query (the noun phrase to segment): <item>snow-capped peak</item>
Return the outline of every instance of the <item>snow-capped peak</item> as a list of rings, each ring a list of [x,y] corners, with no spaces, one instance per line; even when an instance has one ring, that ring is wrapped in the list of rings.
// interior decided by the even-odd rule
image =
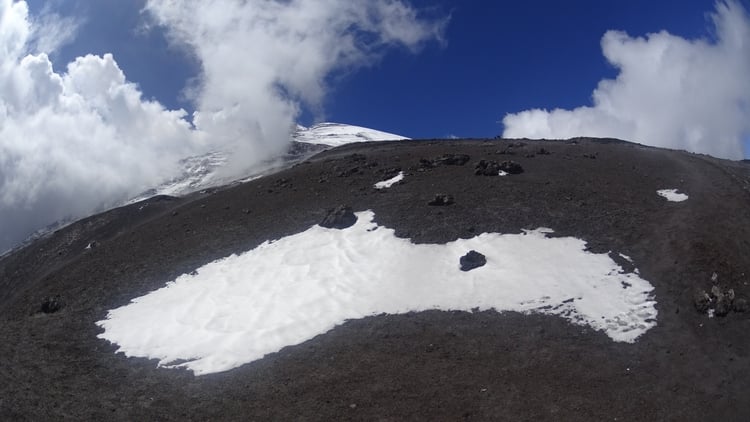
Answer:
[[[292,145],[286,155],[277,157],[261,166],[253,173],[245,175],[240,181],[246,180],[262,175],[270,169],[290,164],[305,158],[326,146],[334,147],[357,142],[403,140],[410,139],[402,136],[363,127],[336,123],[321,123],[310,127],[298,125],[291,136]],[[231,183],[233,180],[218,178],[217,173],[218,169],[227,164],[229,153],[220,151],[215,151],[201,156],[189,157],[179,162],[184,169],[181,174],[162,184],[139,195],[126,203],[133,203],[157,195],[165,195],[180,196],[203,189],[223,184]],[[304,148],[294,147],[303,144]]]
[[[410,139],[403,136],[376,130],[358,126],[328,122],[326,123],[320,123],[310,127],[306,127],[298,125],[292,137],[295,141],[307,143],[322,144],[332,146],[338,146],[351,143],[373,141],[382,141],[405,140]]]

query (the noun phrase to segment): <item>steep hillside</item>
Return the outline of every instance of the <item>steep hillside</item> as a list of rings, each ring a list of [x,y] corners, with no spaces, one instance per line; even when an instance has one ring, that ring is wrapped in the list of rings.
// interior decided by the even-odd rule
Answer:
[[[286,170],[241,184],[207,190],[179,198],[159,196],[79,221],[0,260],[0,418],[7,420],[73,419],[256,420],[749,420],[750,377],[750,313],[746,310],[750,287],[750,165],[612,140],[577,139],[566,141],[468,140],[407,141],[351,144],[325,151]],[[331,208],[349,204],[355,212],[371,210],[377,225],[395,230],[395,236],[422,245],[444,244],[484,233],[521,234],[524,229],[551,228],[550,237],[572,237],[586,241],[588,252],[607,255],[627,273],[637,274],[650,283],[657,313],[655,324],[631,343],[615,341],[603,331],[543,312],[518,312],[429,310],[395,315],[381,314],[348,321],[330,331],[228,371],[198,376],[187,370],[158,367],[156,361],[115,353],[118,346],[100,338],[104,330],[97,325],[111,311],[215,260],[254,249],[266,241],[302,233],[323,220]],[[428,263],[417,261],[403,271],[403,284],[431,271]],[[374,185],[402,173],[403,179],[382,190]],[[548,259],[536,265],[569,265]],[[296,264],[280,262],[277,275],[283,277],[283,266]]]

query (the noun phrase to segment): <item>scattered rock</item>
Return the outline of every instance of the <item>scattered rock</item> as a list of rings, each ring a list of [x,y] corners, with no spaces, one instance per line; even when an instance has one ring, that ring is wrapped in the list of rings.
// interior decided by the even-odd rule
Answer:
[[[283,178],[279,179],[278,179],[274,182],[275,186],[280,187],[287,188],[291,188],[292,186],[291,182],[287,179]]]
[[[475,175],[494,176],[498,176],[503,172],[509,174],[519,174],[524,172],[522,166],[514,161],[504,161],[501,163],[497,163],[496,161],[480,160],[475,167]]]
[[[418,166],[419,169],[429,169],[434,168],[441,165],[454,165],[461,166],[465,164],[470,160],[470,156],[465,154],[456,154],[448,153],[434,159],[430,160],[431,159],[420,158]]]
[[[523,173],[523,169],[521,165],[513,161],[503,161],[500,165],[500,170],[505,172],[509,174],[518,174]]]
[[[326,228],[344,229],[350,227],[356,223],[357,219],[356,215],[353,212],[351,207],[342,205],[330,210],[329,210],[327,215],[319,225]]]
[[[748,312],[746,311],[750,310],[750,306],[745,298],[737,298],[733,303],[733,308],[734,312],[741,313]]]
[[[537,155],[549,155],[551,154],[550,151],[549,151],[544,148],[539,148],[536,152]]]
[[[54,295],[56,296],[51,296],[44,299],[41,304],[40,311],[46,314],[50,314],[55,313],[61,310],[64,306],[63,302],[60,295]]]
[[[451,195],[445,194],[437,194],[434,199],[429,202],[428,201],[428,205],[435,206],[445,206],[453,204],[455,202],[453,197]]]
[[[433,160],[429,160],[424,158],[420,158],[418,166],[418,168],[423,170],[426,169],[430,169],[436,167],[436,165]]]
[[[482,254],[474,250],[470,250],[469,252],[460,258],[460,267],[461,271],[469,271],[482,266],[486,265],[486,257]]]
[[[694,301],[694,305],[696,310],[701,313],[706,313],[710,306],[711,302],[711,298],[708,293],[705,292],[705,290],[701,290],[695,294]]]
[[[465,154],[444,154],[444,155],[432,161],[437,165],[456,165],[461,166],[466,164],[470,160],[470,156]]]
[[[337,173],[337,177],[347,177],[351,176],[360,172],[360,167],[356,166],[346,169],[347,170],[342,170],[339,168],[336,169]]]
[[[475,175],[495,176],[499,175],[500,171],[500,166],[496,161],[480,160],[475,166]]]
[[[394,167],[390,168],[378,170],[378,173],[384,174],[383,175],[385,179],[390,179],[396,176],[402,171],[401,167]]]
[[[694,305],[697,311],[702,313],[706,313],[710,316],[724,317],[732,311],[739,312],[746,312],[748,309],[748,303],[746,299],[742,298],[737,298],[734,289],[730,288],[723,288],[718,285],[718,277],[714,274],[711,279],[713,284],[709,292],[702,290],[698,291],[694,299]]]
[[[722,295],[721,297],[717,299],[714,310],[714,314],[719,317],[725,316],[729,313],[732,308],[732,304],[726,295]]]

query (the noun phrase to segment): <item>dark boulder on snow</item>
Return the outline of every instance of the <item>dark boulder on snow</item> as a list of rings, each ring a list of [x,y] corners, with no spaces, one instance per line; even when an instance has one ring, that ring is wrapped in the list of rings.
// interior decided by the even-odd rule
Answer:
[[[50,314],[55,313],[61,310],[64,306],[63,302],[60,295],[56,295],[45,298],[42,302],[40,309],[41,313]]]
[[[460,267],[461,271],[469,271],[482,266],[486,265],[486,257],[482,254],[474,250],[470,250],[469,252],[460,258]]]
[[[428,202],[428,205],[435,206],[445,206],[453,204],[455,202],[453,196],[446,194],[438,194],[436,195],[435,195],[434,199]]]
[[[351,207],[342,205],[328,211],[328,213],[324,219],[318,224],[321,226],[327,228],[344,229],[350,227],[356,223],[357,219],[356,215],[353,212]]]

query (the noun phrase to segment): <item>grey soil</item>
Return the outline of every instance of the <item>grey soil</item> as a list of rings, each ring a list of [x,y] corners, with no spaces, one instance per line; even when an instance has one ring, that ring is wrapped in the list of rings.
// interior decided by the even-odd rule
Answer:
[[[180,198],[159,197],[81,220],[0,260],[0,420],[452,420],[613,420],[750,421],[750,313],[733,311],[714,319],[696,309],[696,295],[716,289],[746,301],[750,293],[750,170],[749,164],[607,140],[580,139],[573,141],[415,141],[350,145],[320,154],[302,164],[255,181]],[[642,277],[654,284],[659,324],[632,344],[612,342],[605,334],[570,324],[558,317],[494,312],[426,312],[403,315],[381,315],[347,322],[332,331],[227,372],[199,377],[187,371],[156,368],[156,362],[114,353],[116,347],[96,337],[101,331],[95,324],[110,310],[212,260],[253,248],[264,241],[299,232],[323,220],[328,210],[341,205],[374,210],[377,222],[418,243],[441,243],[486,232],[516,233],[525,228],[551,227],[556,235],[581,237],[594,252],[608,252],[626,268],[631,265],[616,253],[630,256]],[[474,174],[478,161],[516,162],[524,171],[501,178]],[[691,196],[685,203],[671,203],[656,195],[657,189],[677,188]],[[404,181],[382,191],[372,185],[401,171],[407,173]],[[454,202],[443,206],[427,205],[439,195],[450,196]]]

